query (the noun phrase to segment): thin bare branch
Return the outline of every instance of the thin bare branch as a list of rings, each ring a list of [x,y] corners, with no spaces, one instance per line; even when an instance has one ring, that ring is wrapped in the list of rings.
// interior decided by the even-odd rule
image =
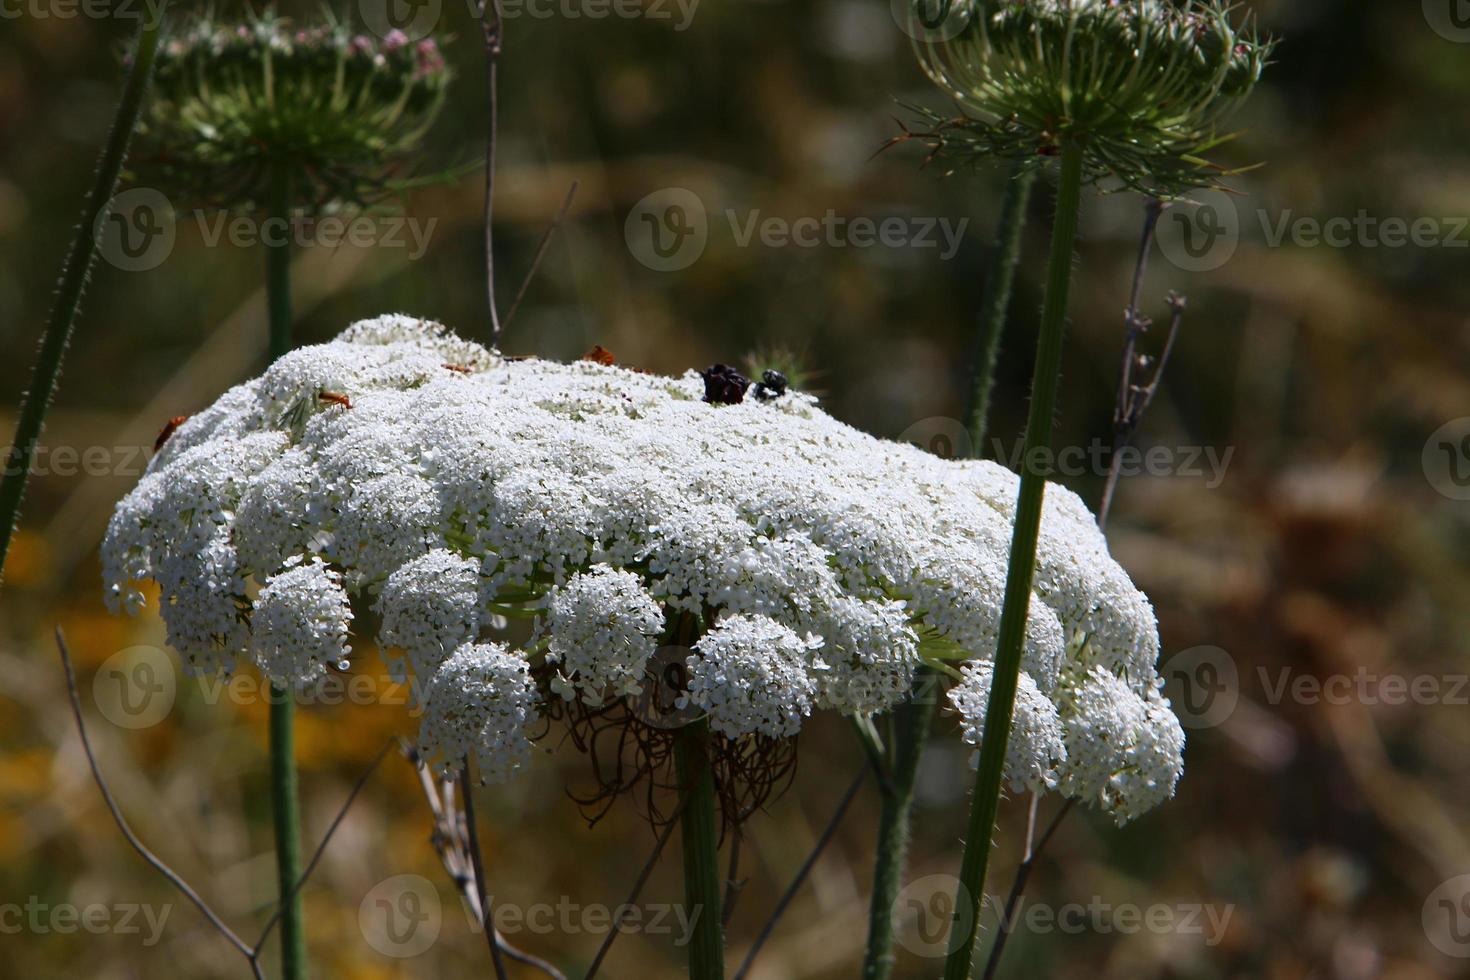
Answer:
[[[469,763],[466,759],[460,775],[460,783],[464,799],[463,810],[467,844],[474,873],[475,888],[478,896],[481,913],[481,921],[490,949],[497,980],[507,980],[499,934],[493,923],[493,914],[487,889],[482,852],[478,838],[477,822],[475,816]]]
[[[497,309],[495,288],[493,233],[493,202],[498,121],[498,95],[497,72],[503,39],[503,21],[498,0],[481,0],[480,18],[482,26],[486,64],[486,82],[488,99],[485,165],[484,224],[487,298],[491,329],[491,347],[498,346],[501,330],[501,325]]]
[[[1152,321],[1140,313],[1140,297],[1159,218],[1167,204],[1151,198],[1146,205],[1144,224],[1130,291],[1130,302],[1125,314],[1125,340],[1113,418],[1114,430],[1113,450],[1098,512],[1098,527],[1106,529],[1121,471],[1121,451],[1131,443],[1145,413],[1156,393],[1179,331],[1186,300],[1173,292],[1169,294],[1168,301],[1171,311],[1170,329],[1162,351],[1147,382],[1139,383],[1134,375],[1149,368],[1151,359],[1137,352],[1138,341],[1152,325]]]
[[[192,903],[218,932],[246,958],[256,976],[263,976],[257,960],[258,952],[232,931],[195,890],[177,873],[139,839],[122,813],[97,763],[85,725],[70,655],[60,626],[54,632],[65,675],[69,699],[85,754],[94,779],[113,818],[126,840],[143,859],[166,879]]]
[[[770,936],[796,894],[807,878],[821,855],[834,836],[846,812],[866,778],[869,769],[865,766],[855,777],[839,803],[832,817],[801,867],[777,903],[735,975],[734,980],[743,980],[748,974],[756,957]]]
[[[255,945],[257,951],[263,946],[271,931],[279,921],[284,911],[312,874],[323,856],[335,833],[360,793],[394,744],[389,740],[360,775],[331,823],[303,872],[289,893],[280,903],[265,925]]]
[[[999,924],[999,928],[982,976],[982,980],[993,980],[998,969],[1001,955],[1005,947],[1019,902],[1034,867],[1042,852],[1074,805],[1075,799],[1067,799],[1040,838],[1019,865]]]
[[[463,813],[455,806],[456,782],[450,779],[437,782],[412,745],[400,737],[398,741],[403,756],[415,767],[435,822],[431,841],[446,871],[476,921],[483,923],[487,921],[481,911],[482,907],[466,840],[467,824]],[[550,963],[516,947],[497,931],[494,938],[505,956],[541,971],[554,980],[567,980],[566,976]]]
[[[653,850],[634,883],[628,896],[622,907],[633,906],[637,901],[642,889],[651,875],[664,848],[678,823],[683,808],[682,803],[665,823],[658,837]],[[621,921],[615,921],[599,949],[583,980],[593,980],[620,932]]]
[[[565,218],[579,186],[579,181],[573,180],[560,207],[544,233],[533,256],[532,261],[518,291],[504,317],[502,326],[508,326],[516,313],[536,273],[552,239]]]
[[[745,882],[738,877],[741,853],[741,843],[743,835],[741,827],[738,823],[732,831],[729,862],[726,878],[726,888],[722,904],[722,922],[727,928],[732,919],[736,902]]]

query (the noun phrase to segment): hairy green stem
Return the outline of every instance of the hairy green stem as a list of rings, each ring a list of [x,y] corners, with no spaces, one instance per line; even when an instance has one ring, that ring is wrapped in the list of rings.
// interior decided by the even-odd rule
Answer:
[[[304,980],[308,973],[301,894],[295,890],[301,867],[299,803],[294,747],[294,696],[291,690],[272,683],[270,705],[270,758],[272,797],[279,895],[286,904],[280,918],[282,980]],[[271,176],[267,218],[272,233],[263,237],[266,250],[267,301],[269,318],[269,357],[273,361],[292,349],[292,309],[290,283],[291,250],[289,233],[290,185],[288,171],[277,165]]]
[[[868,941],[861,975],[864,980],[884,980],[891,975],[894,961],[894,925],[893,906],[902,884],[909,843],[911,813],[919,761],[926,743],[935,711],[932,694],[937,688],[937,675],[926,665],[919,670],[908,700],[894,708],[892,762],[888,779],[883,782],[873,890],[870,906]]]
[[[721,878],[718,856],[718,834],[714,785],[709,746],[711,737],[706,719],[702,719],[678,730],[675,739],[675,757],[682,801],[680,814],[685,886],[686,914],[691,917],[694,931],[687,948],[690,980],[720,980],[724,977]]]
[[[1068,141],[1063,146],[1045,294],[1022,460],[1022,470],[990,697],[988,703],[955,908],[944,980],[968,980],[977,932],[987,868],[998,807],[1026,627],[1045,486],[1045,471],[1037,457],[1049,450],[1059,382],[1073,254],[1077,230],[1083,171],[1082,147]]]
[[[1022,237],[1035,173],[1034,169],[1017,167],[1008,180],[998,227],[994,255],[988,278],[988,289],[980,319],[980,331],[972,373],[970,399],[966,416],[972,455],[978,458],[983,455],[983,444],[987,433],[990,405],[1000,344],[1009,308],[1015,274],[1020,258]]]
[[[894,906],[906,872],[914,783],[935,712],[940,676],[928,666],[920,668],[908,701],[894,709],[894,746],[891,770],[880,784],[883,789],[869,920],[869,932],[862,974],[863,980],[889,980],[894,964]],[[999,347],[1009,309],[1031,191],[1035,178],[1034,170],[1018,167],[1010,176],[1003,200],[992,261],[986,278],[987,294],[981,312],[966,422],[972,456],[982,455]]]
[[[24,400],[0,484],[0,581],[16,525],[31,466],[97,251],[98,232],[109,211],[112,199],[143,104],[164,22],[165,1],[140,26],[132,64],[76,235],[66,258],[56,298],[43,338],[30,386]]]

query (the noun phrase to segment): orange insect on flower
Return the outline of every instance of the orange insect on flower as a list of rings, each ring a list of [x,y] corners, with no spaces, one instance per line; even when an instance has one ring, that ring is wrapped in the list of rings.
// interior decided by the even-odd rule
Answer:
[[[463,365],[448,363],[444,363],[441,367],[455,372],[468,375],[473,373],[472,369]]]
[[[181,415],[170,418],[160,432],[155,441],[153,448],[154,454],[158,453],[181,424],[187,420],[189,416],[185,415]]]
[[[596,345],[584,355],[581,359],[595,362],[607,366],[611,366],[615,364],[616,360],[613,353],[600,345]]]
[[[353,407],[348,397],[344,394],[332,391],[322,391],[317,396],[319,401],[338,405],[349,410]]]

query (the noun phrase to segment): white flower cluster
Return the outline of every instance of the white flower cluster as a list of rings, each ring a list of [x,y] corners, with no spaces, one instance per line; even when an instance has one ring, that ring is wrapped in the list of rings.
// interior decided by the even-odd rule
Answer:
[[[504,782],[529,760],[533,745],[527,731],[536,720],[536,692],[526,659],[501,644],[468,644],[459,648],[435,673],[429,687],[426,709],[421,725],[420,744],[426,756],[437,759],[445,770],[456,770],[462,761],[474,756],[483,781]]]
[[[687,696],[679,705],[692,704],[706,711],[712,729],[732,737],[751,732],[777,737],[795,734],[811,711],[816,690],[813,671],[812,654],[823,642],[814,636],[799,637],[792,629],[767,616],[738,614],[719,621],[698,640],[686,662],[689,672]]]
[[[641,690],[646,665],[656,651],[666,623],[661,609],[636,574],[599,563],[587,572],[575,574],[565,585],[553,589],[548,606],[547,625],[551,635],[547,661],[561,665],[551,687],[569,700],[579,691],[588,704],[601,705],[609,691],[616,696],[636,696]]]
[[[256,660],[262,672],[279,684],[294,686],[308,683],[325,675],[328,664],[346,669],[348,629],[353,616],[348,596],[342,587],[339,575],[316,557],[302,565],[291,558],[291,567],[269,578],[257,595],[251,616]]]
[[[1019,677],[1007,747],[1005,774],[1013,789],[1039,792],[1054,787],[1057,781],[1056,766],[1066,755],[1062,729],[1056,705],[1042,693],[1030,675],[1023,673]],[[987,661],[966,665],[962,670],[962,681],[950,690],[949,698],[963,718],[963,738],[977,748],[981,745],[993,675],[993,665]]]
[[[381,646],[401,651],[428,699],[425,739],[455,765],[470,742],[492,776],[508,774],[535,711],[531,683],[591,702],[639,693],[658,643],[680,623],[702,626],[685,694],[726,735],[793,733],[813,710],[875,713],[904,698],[922,657],[982,664],[994,657],[1017,477],[995,462],[947,462],[910,445],[876,439],[831,418],[800,392],[728,405],[707,403],[698,373],[671,379],[598,363],[505,359],[423,321],[392,315],[356,324],[331,343],[296,350],[177,428],[113,518],[102,553],[112,607],[141,608],[143,581],[156,581],[171,641],[196,670],[230,669],[240,655],[299,678],[341,651],[349,614],[341,590],[375,604]],[[1067,762],[1033,755],[1012,777],[1044,783],[1054,768],[1060,790],[1127,811],[1172,789],[1180,742],[1164,730],[1173,718],[1156,693],[1157,631],[1151,607],[1112,558],[1085,505],[1064,488],[1047,492],[1025,650],[1023,687],[1054,705],[1065,735]],[[505,615],[536,620],[519,652],[478,646],[486,629]],[[276,594],[300,586],[302,598],[264,616],[250,595],[259,584]],[[1111,732],[1118,755],[1073,752],[1088,725]],[[955,705],[975,732],[985,699],[957,694]],[[1094,678],[1107,676],[1130,707],[1119,708]]]

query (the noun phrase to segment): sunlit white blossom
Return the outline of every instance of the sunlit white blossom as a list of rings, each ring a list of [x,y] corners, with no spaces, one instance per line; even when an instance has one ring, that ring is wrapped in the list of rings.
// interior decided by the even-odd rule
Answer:
[[[1066,755],[1057,707],[1043,694],[1029,674],[1022,672],[1019,676],[1007,749],[1005,776],[1016,791],[1026,789],[1037,791],[1050,788],[1056,783],[1055,767]],[[963,717],[963,739],[977,748],[981,745],[994,672],[992,664],[983,662],[964,666],[962,680],[948,692],[950,701]]]
[[[349,652],[347,641],[352,614],[349,599],[342,587],[339,575],[318,559],[291,567],[268,579],[256,598],[251,619],[254,634],[253,653],[262,673],[281,684],[299,685],[321,678],[329,665],[343,664]]]
[[[810,635],[803,637],[767,616],[741,614],[721,620],[698,640],[686,662],[689,670],[687,701],[707,712],[711,728],[732,737],[752,731],[773,737],[797,733],[804,718],[811,713],[816,688],[810,667],[811,652],[821,646],[821,640]]]
[[[529,760],[533,747],[528,728],[537,720],[536,691],[525,659],[500,644],[468,644],[459,648],[440,666],[429,687],[420,736],[420,750],[445,775],[457,772],[467,758],[475,759],[482,782],[503,783]]]
[[[441,663],[459,646],[474,639],[478,632],[481,616],[480,562],[444,549],[437,549],[408,562],[390,574],[384,584],[376,607],[383,620],[378,637],[387,647],[403,649],[414,672],[416,685],[427,683]],[[403,676],[401,663],[396,660],[390,663],[399,679]]]
[[[588,703],[601,704],[607,692],[620,696],[636,695],[641,689],[645,666],[656,651],[659,637],[664,628],[664,615],[637,575],[600,563],[552,591],[548,605],[547,626],[552,633],[547,661],[559,665],[553,687],[567,699],[579,692]]]
[[[285,648],[287,609],[327,609],[326,581],[378,612],[378,642],[392,658],[401,650],[420,684],[442,691],[470,676],[462,661],[450,676],[446,659],[508,616],[532,621],[511,688],[504,659],[495,685],[477,681],[482,708],[522,718],[531,687],[588,700],[638,695],[663,630],[676,621],[690,625],[689,698],[723,735],[793,734],[813,710],[877,714],[904,699],[924,658],[970,665],[954,701],[966,730],[977,731],[984,707],[976,688],[996,645],[1018,479],[997,462],[942,460],[914,446],[874,438],[832,418],[800,391],[711,405],[697,371],[675,379],[597,363],[506,359],[421,320],[390,315],[356,324],[331,343],[295,350],[180,425],[115,512],[102,552],[108,601],[114,609],[140,609],[146,580],[157,582],[170,641],[194,670],[227,669],[269,629],[275,664],[330,663],[331,644],[302,631],[299,651]],[[1127,815],[1167,795],[1179,770],[1172,715],[1157,694],[1158,631],[1151,606],[1112,557],[1086,506],[1066,488],[1049,486],[1023,653],[1027,704],[1041,717],[1040,697],[1061,713],[1069,762],[1058,778],[1059,790]],[[1075,755],[1073,742],[1110,732],[1108,761]],[[1017,777],[1030,784],[1048,771],[1035,738]],[[252,593],[271,583],[276,610],[265,620]],[[297,579],[307,594],[292,608],[280,591]],[[456,718],[441,696],[436,725]]]
[[[1113,813],[1121,825],[1172,796],[1182,770],[1184,733],[1167,700],[1152,686],[1141,694],[1123,680],[1104,669],[1095,666],[1066,692],[1060,711],[1066,746],[1066,760],[1060,768],[1062,790],[1069,794]]]

